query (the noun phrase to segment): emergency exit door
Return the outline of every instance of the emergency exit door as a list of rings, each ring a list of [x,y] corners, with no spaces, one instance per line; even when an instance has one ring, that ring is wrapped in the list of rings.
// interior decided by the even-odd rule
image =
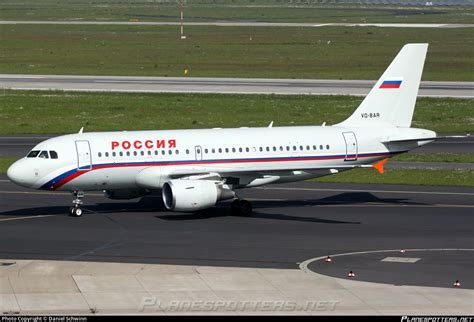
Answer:
[[[195,156],[197,161],[202,160],[202,150],[201,146],[195,146]]]
[[[79,141],[75,141],[77,154],[77,158],[78,162],[77,164],[78,170],[89,170],[92,168],[92,164],[90,148],[89,141],[83,140]]]
[[[345,142],[346,148],[346,152],[345,161],[353,161],[357,160],[358,150],[357,140],[355,135],[354,132],[344,132],[343,135]]]

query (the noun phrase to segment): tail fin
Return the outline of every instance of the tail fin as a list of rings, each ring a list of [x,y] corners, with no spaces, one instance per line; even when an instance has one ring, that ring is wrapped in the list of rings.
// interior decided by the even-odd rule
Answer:
[[[406,44],[401,50],[354,113],[347,119],[337,125],[342,126],[378,126],[389,123],[394,126],[408,128],[411,124],[418,91],[427,50],[429,44]]]

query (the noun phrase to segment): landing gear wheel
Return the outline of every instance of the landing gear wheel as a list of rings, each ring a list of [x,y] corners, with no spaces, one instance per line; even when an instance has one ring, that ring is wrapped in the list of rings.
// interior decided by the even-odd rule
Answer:
[[[82,209],[78,207],[71,207],[69,211],[69,214],[74,217],[81,217],[83,213]]]
[[[231,211],[232,215],[240,215],[240,200],[238,199],[234,199],[236,200],[233,200],[230,207],[231,207]]]
[[[84,192],[82,191],[73,191],[73,196],[74,198],[72,204],[73,202],[73,206],[69,208],[69,215],[75,217],[81,217],[83,213],[82,209],[79,207],[83,204]]]
[[[233,215],[242,216],[249,216],[252,212],[252,204],[248,201],[247,200],[235,199],[231,204],[231,211]]]
[[[240,214],[243,216],[249,216],[252,212],[252,205],[249,201],[245,200],[241,200],[240,203]]]

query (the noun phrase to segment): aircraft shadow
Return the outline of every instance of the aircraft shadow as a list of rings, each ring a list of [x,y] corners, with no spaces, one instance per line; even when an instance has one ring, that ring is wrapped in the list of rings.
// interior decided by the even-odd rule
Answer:
[[[253,218],[308,222],[338,224],[361,224],[357,221],[342,221],[320,218],[269,213],[264,211],[268,208],[288,208],[318,206],[347,206],[361,204],[373,203],[381,205],[420,205],[420,203],[411,202],[406,199],[396,198],[379,198],[368,192],[350,192],[319,199],[309,200],[258,200],[252,201],[254,212],[246,218]],[[135,212],[146,213],[165,211],[162,199],[152,195],[141,198],[138,202],[129,201],[125,202],[116,202],[100,203],[93,205],[85,205],[83,208],[85,214],[91,213],[102,214]],[[218,206],[193,213],[167,213],[163,215],[154,216],[162,220],[172,221],[195,220],[202,220],[219,217],[232,216],[229,207],[229,202],[221,202]],[[17,209],[9,211],[1,212],[0,216],[27,216],[50,215],[67,215],[69,206],[56,206],[52,207],[40,207]]]

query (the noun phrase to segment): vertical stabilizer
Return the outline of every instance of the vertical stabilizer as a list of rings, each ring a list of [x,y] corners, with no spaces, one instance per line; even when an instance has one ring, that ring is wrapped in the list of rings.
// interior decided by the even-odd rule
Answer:
[[[401,50],[354,113],[348,119],[336,125],[343,126],[380,126],[388,123],[397,127],[410,128],[426,55],[428,44],[407,44]]]

